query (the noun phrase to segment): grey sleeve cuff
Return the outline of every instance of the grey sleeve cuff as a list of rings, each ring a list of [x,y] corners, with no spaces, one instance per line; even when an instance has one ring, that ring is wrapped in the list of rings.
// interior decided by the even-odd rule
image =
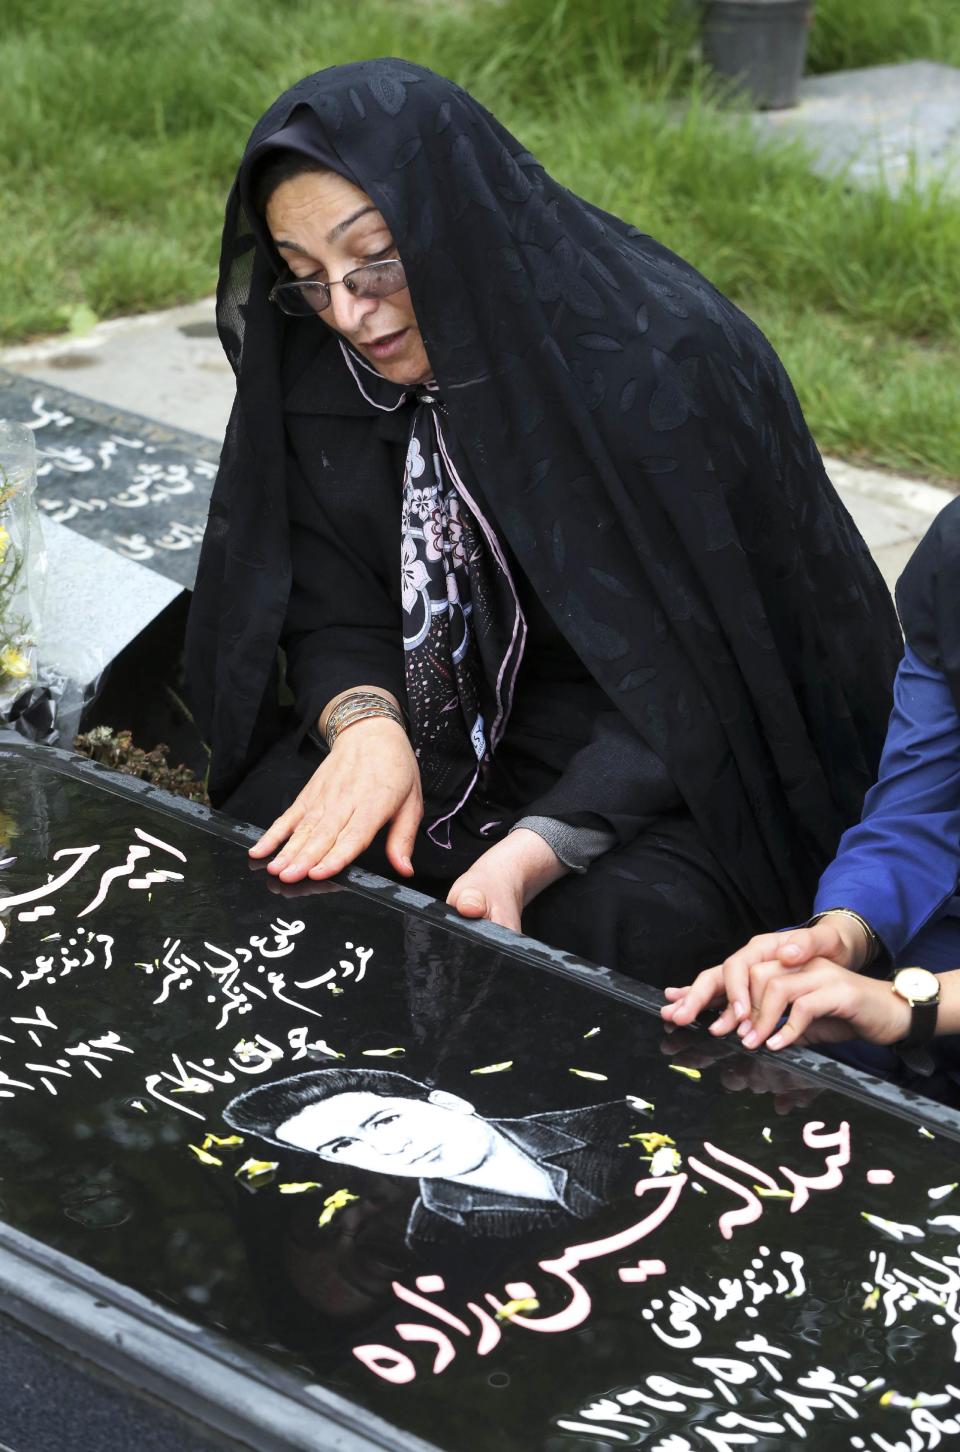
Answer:
[[[593,860],[612,848],[617,842],[616,834],[612,830],[571,826],[560,820],[545,816],[532,816],[523,817],[511,828],[511,832],[523,828],[533,831],[547,843],[564,866],[576,873],[585,873]]]

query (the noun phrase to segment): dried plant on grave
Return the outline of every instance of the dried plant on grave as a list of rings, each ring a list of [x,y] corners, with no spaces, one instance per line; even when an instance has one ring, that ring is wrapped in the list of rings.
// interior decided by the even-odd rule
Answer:
[[[80,754],[120,772],[136,777],[173,794],[206,805],[210,804],[203,784],[186,765],[171,766],[167,760],[169,748],[162,743],[147,751],[134,744],[131,732],[126,730],[115,731],[105,726],[98,726],[76,737],[73,748]]]

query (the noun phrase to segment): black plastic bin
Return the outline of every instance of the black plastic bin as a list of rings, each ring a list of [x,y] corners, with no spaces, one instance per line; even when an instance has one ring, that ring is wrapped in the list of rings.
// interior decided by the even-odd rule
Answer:
[[[704,0],[703,45],[705,59],[718,74],[734,81],[759,109],[786,108],[796,104],[805,60],[808,31],[813,17],[813,0]]]

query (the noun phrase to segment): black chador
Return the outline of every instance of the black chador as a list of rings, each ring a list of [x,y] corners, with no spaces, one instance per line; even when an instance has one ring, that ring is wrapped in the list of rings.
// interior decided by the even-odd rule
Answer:
[[[818,879],[874,776],[887,719],[900,635],[883,580],[827,477],[782,364],[757,328],[687,263],[641,231],[568,192],[481,106],[455,85],[407,61],[383,60],[336,67],[305,79],[278,100],[254,129],[226,209],[217,321],[239,385],[211,507],[189,629],[188,670],[197,717],[212,746],[211,795],[218,805],[266,824],[288,804],[321,759],[307,729],[333,694],[356,685],[384,685],[406,704],[423,768],[428,810],[414,862],[425,888],[439,892],[517,820],[532,813],[609,834],[611,845],[585,872],[556,882],[526,909],[524,929],[568,949],[658,982],[704,967],[755,931],[805,917]],[[307,150],[369,194],[392,230],[435,381],[430,396],[372,377],[318,318],[286,318],[268,300],[280,263],[249,201],[251,176],[266,151],[280,143]],[[442,759],[427,760],[435,723],[427,686],[416,698],[403,648],[412,625],[401,578],[401,516],[414,498],[403,476],[416,440],[416,460],[433,461],[449,527],[472,529],[487,570],[460,573],[479,647],[457,680],[458,703]],[[278,647],[295,705],[280,707]]]

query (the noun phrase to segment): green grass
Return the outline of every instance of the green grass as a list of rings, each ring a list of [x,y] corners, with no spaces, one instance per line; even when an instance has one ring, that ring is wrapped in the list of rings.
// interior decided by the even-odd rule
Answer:
[[[915,59],[930,59],[960,66],[960,9],[955,0],[817,0],[816,19],[811,32],[809,58],[811,70],[829,71]]]
[[[0,13],[0,57],[5,82],[0,127],[0,185],[3,197],[0,339],[11,342],[104,317],[186,301],[213,290],[223,203],[249,128],[278,92],[310,69],[385,52],[406,55],[452,75],[494,110],[568,186],[652,232],[691,260],[760,322],[785,358],[821,447],[886,465],[960,481],[960,197],[908,188],[897,199],[816,178],[799,148],[759,148],[745,121],[719,112],[692,60],[689,0],[432,0],[271,0],[6,0]],[[960,0],[819,0],[812,59],[819,68],[906,58],[960,59]]]

